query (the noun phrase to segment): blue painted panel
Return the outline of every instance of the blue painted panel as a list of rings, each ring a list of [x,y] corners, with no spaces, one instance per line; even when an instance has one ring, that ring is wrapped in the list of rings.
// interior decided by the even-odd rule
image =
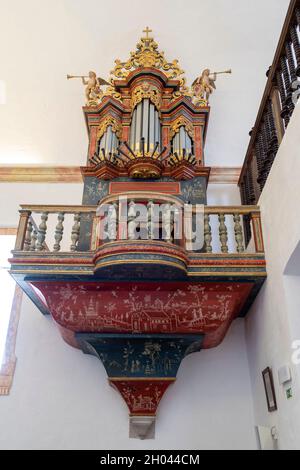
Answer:
[[[132,378],[151,377],[162,377],[175,378],[182,359],[189,354],[200,351],[203,341],[204,335],[155,335],[103,334],[83,334],[77,333],[76,338],[85,353],[94,355],[101,360],[109,377],[128,377]]]

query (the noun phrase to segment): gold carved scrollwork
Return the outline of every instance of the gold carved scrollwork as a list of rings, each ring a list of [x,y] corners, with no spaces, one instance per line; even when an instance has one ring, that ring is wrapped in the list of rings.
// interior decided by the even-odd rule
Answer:
[[[164,52],[158,50],[158,45],[147,33],[147,37],[142,37],[136,47],[137,47],[136,51],[130,53],[130,58],[125,62],[121,62],[119,59],[115,60],[115,66],[111,73],[114,77],[124,79],[127,77],[131,70],[142,67],[144,68],[151,67],[165,71],[168,78],[171,79],[175,79],[181,76],[184,72],[179,65],[178,60],[174,60],[169,62],[165,59]]]
[[[121,102],[122,102],[122,97],[120,93],[116,91],[115,87],[113,85],[109,87],[108,86],[103,95],[103,97],[107,96],[111,96],[117,100]]]
[[[106,118],[99,124],[99,125],[97,133],[97,141],[99,141],[102,137],[106,131],[108,126],[112,126],[112,130],[117,136],[120,140],[121,136],[122,127],[121,125],[117,120],[110,116]]]
[[[159,111],[161,107],[161,95],[158,89],[147,82],[143,82],[141,86],[136,87],[133,91],[131,97],[131,105],[132,111],[136,105],[137,104],[141,102],[144,98],[148,98],[156,107]]]
[[[181,116],[170,126],[170,138],[172,139],[175,135],[175,134],[179,132],[180,127],[184,126],[186,130],[190,137],[194,140],[194,128],[193,126],[185,117]]]

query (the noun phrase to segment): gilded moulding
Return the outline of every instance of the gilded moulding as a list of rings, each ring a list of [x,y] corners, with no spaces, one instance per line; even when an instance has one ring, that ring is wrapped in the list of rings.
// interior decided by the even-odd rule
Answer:
[[[139,86],[134,89],[132,93],[131,100],[131,106],[132,110],[134,109],[136,105],[146,98],[150,99],[150,101],[154,104],[158,111],[161,107],[161,95],[158,89],[149,83],[145,81]]]
[[[176,79],[184,74],[184,72],[179,65],[177,58],[171,62],[168,62],[165,57],[163,52],[158,50],[158,45],[154,40],[154,39],[148,36],[148,30],[146,37],[142,37],[138,43],[136,51],[130,53],[130,57],[127,61],[123,62],[119,59],[115,59],[115,66],[111,73],[113,77],[121,79],[126,79],[130,72],[134,69],[142,67],[143,68],[155,68],[166,72],[166,76],[170,79]],[[182,79],[185,83],[185,79]]]
[[[116,134],[119,139],[121,138],[122,127],[120,123],[115,119],[110,116],[106,118],[101,122],[100,122],[97,133],[97,141],[99,141],[106,131],[109,126],[113,127],[112,128],[112,131]]]
[[[194,132],[194,128],[191,122],[187,120],[184,116],[180,116],[170,127],[170,138],[172,139],[175,135],[175,134],[179,132],[180,128],[180,127],[184,126],[189,136],[194,140],[195,138]]]

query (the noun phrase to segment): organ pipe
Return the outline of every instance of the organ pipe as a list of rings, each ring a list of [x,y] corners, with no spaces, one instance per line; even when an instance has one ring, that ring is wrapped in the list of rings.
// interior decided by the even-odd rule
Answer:
[[[171,146],[172,152],[174,155],[176,153],[178,155],[179,159],[183,159],[185,155],[189,155],[191,152],[193,155],[194,151],[193,146],[193,142],[191,138],[186,130],[184,126],[181,126],[178,131],[174,136],[172,140]]]
[[[138,103],[133,112],[131,123],[130,136],[130,146],[134,152],[141,151],[142,146],[141,144],[143,138],[144,140],[144,149],[146,154],[153,152],[157,141],[159,144],[156,150],[160,151],[161,145],[161,128],[159,114],[154,105],[149,99],[144,99],[139,103]]]
[[[101,159],[102,160],[104,159],[103,154],[107,155],[111,153],[112,154],[116,152],[119,145],[119,141],[117,136],[115,132],[112,131],[112,126],[108,126],[106,130],[106,131],[98,142],[98,146],[97,153]]]

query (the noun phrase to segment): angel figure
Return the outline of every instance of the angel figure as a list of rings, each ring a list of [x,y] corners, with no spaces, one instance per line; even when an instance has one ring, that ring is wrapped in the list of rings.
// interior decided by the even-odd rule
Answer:
[[[217,78],[217,74],[215,73],[211,74],[209,69],[205,69],[202,73],[202,75],[195,80],[192,85],[193,96],[198,100],[205,100],[209,103],[209,98],[212,93],[216,89],[215,82]]]
[[[92,71],[90,71],[87,77],[81,76],[83,84],[86,86],[85,92],[86,100],[87,104],[88,104],[95,101],[100,98],[103,94],[103,92],[100,87],[103,85],[110,85],[107,81],[99,77],[97,77],[96,73]]]

